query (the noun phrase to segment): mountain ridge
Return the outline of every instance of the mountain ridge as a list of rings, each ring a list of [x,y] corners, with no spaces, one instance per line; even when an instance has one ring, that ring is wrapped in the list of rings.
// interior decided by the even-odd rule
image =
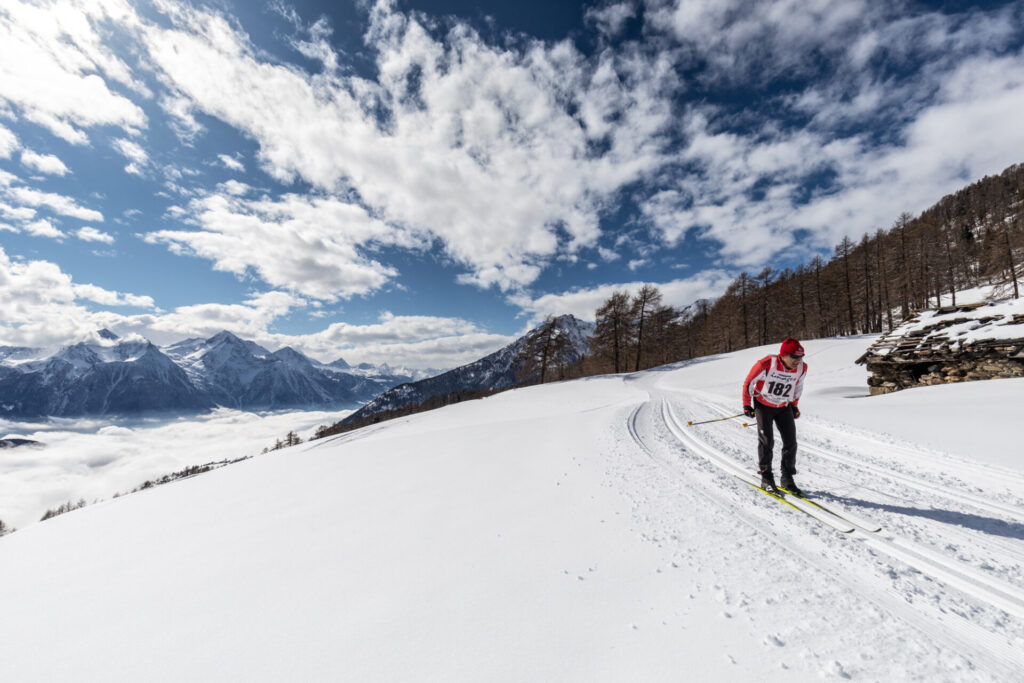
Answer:
[[[47,356],[42,350],[23,347],[2,347],[0,355],[0,416],[16,418],[73,417],[139,414],[157,412],[200,413],[218,406],[247,410],[271,410],[291,408],[352,408],[360,405],[394,385],[414,379],[414,375],[396,374],[390,367],[344,370],[339,362],[322,364],[287,346],[274,352],[225,330],[205,339],[192,337],[161,348],[140,337],[124,339],[103,328],[91,339],[66,346]]]

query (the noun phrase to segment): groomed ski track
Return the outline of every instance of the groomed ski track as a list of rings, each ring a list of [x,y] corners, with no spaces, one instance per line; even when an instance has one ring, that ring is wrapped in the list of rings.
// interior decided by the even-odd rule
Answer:
[[[1024,494],[1024,478],[1012,473],[893,442],[893,438],[805,417],[799,423],[798,481],[811,497],[855,523],[853,531],[845,534],[746,486],[738,477],[755,472],[756,433],[735,419],[704,426],[686,426],[688,420],[699,421],[734,414],[736,407],[718,396],[664,383],[660,372],[626,377],[646,389],[650,398],[625,414],[624,426],[638,457],[657,467],[660,480],[634,505],[645,511],[646,534],[653,539],[678,536],[670,528],[680,523],[680,507],[750,531],[741,539],[723,539],[723,544],[765,557],[764,585],[752,585],[738,603],[753,613],[755,598],[786,584],[785,573],[816,573],[821,590],[798,599],[849,605],[850,610],[835,617],[877,623],[878,616],[894,633],[894,644],[916,635],[935,651],[921,656],[944,659],[948,680],[1024,680]],[[973,494],[976,482],[1001,482],[998,501]],[[713,573],[717,552],[694,548],[705,567]],[[670,489],[677,509],[664,499]],[[765,640],[787,639],[770,633]],[[898,678],[915,680],[903,670]],[[813,638],[809,630],[794,630]]]

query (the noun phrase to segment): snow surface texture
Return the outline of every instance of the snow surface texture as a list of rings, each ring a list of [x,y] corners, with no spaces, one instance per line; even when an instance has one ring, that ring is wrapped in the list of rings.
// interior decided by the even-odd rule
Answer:
[[[840,533],[740,482],[729,469],[754,470],[755,434],[738,419],[690,428],[686,423],[738,413],[742,379],[755,361],[775,348],[754,349],[630,375],[593,378],[510,391],[265,455],[214,472],[69,513],[0,539],[0,681],[296,681],[682,681],[1024,681],[1024,466],[1008,405],[1019,404],[1024,379],[941,386],[866,399],[865,371],[853,364],[872,338],[806,341],[810,371],[803,399],[797,481],[822,503],[880,524],[882,531]]]
[[[921,311],[912,322],[905,323],[886,336],[894,339],[908,336],[914,333],[921,334],[920,345],[925,346],[949,342],[953,351],[982,342],[1024,339],[1024,299],[1010,299],[1010,300],[986,303],[972,310],[960,309],[944,312],[939,309]],[[888,355],[892,349],[880,348],[874,352],[881,356]]]

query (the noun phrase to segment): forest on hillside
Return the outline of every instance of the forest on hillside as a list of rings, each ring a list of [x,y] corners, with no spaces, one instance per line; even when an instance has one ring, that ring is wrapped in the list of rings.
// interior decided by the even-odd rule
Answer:
[[[844,237],[828,261],[819,256],[795,269],[777,270],[767,267],[755,274],[741,273],[718,300],[699,300],[681,310],[663,305],[658,289],[648,285],[631,298],[624,292],[614,293],[596,312],[597,326],[587,359],[572,373],[585,375],[639,370],[672,362],[772,343],[788,336],[810,338],[887,332],[918,311],[956,302],[956,291],[986,285],[1004,285],[1009,296],[1020,298],[1019,272],[1024,250],[1024,217],[1020,214],[1024,192],[1024,165],[1015,164],[996,176],[988,176],[940,201],[917,217],[902,213],[890,228],[865,233],[859,242]]]
[[[945,197],[917,217],[903,212],[888,229],[878,228],[864,234],[858,242],[844,237],[828,260],[819,256],[795,269],[778,270],[768,267],[755,274],[742,272],[717,300],[701,299],[681,309],[666,305],[657,286],[647,284],[631,297],[625,290],[613,293],[595,312],[596,324],[587,355],[580,358],[559,318],[549,317],[523,339],[518,355],[519,386],[601,374],[637,371],[678,361],[774,343],[792,335],[801,339],[887,332],[920,310],[956,303],[956,291],[987,285],[1003,285],[1008,296],[1020,298],[1019,269],[1024,256],[1024,217],[1020,214],[1024,195],[1024,165],[1018,164]],[[313,438],[320,438],[386,420],[496,393],[458,391],[367,416],[357,421],[321,427]]]

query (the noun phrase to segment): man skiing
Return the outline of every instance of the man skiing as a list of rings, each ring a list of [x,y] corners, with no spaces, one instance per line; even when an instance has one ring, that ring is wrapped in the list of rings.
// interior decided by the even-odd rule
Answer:
[[[808,365],[803,362],[804,350],[799,341],[793,338],[787,338],[782,342],[778,355],[769,355],[755,363],[746,377],[743,388],[743,412],[747,417],[756,418],[758,433],[758,464],[762,488],[778,494],[779,488],[799,496],[804,495],[793,480],[797,447],[795,420],[801,416],[798,405]],[[780,488],[776,485],[772,469],[774,438],[773,424],[777,427],[782,439]]]

